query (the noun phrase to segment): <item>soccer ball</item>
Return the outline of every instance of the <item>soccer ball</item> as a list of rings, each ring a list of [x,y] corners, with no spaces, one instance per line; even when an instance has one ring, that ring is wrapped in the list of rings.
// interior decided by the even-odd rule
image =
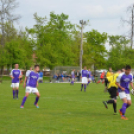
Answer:
[[[131,92],[132,95],[134,95],[134,89],[132,89]]]

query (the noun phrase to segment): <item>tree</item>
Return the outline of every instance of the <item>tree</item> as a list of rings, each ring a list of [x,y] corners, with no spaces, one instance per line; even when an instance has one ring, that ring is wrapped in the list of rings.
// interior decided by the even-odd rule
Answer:
[[[131,46],[131,50],[133,48],[134,36],[134,4],[130,6],[127,8],[127,13],[129,14],[126,16],[130,18],[125,19],[121,18],[122,22],[127,24],[128,26],[129,24],[130,29],[129,36],[131,43],[130,41]]]
[[[89,66],[94,65],[94,72],[96,68],[99,68],[104,67],[106,60],[105,58],[107,57],[107,51],[105,47],[105,44],[107,40],[107,33],[102,33],[102,34],[100,33],[96,30],[92,30],[91,32],[87,32],[85,36],[87,39],[87,41],[88,42],[84,43],[84,50],[83,61],[84,65],[88,65]]]

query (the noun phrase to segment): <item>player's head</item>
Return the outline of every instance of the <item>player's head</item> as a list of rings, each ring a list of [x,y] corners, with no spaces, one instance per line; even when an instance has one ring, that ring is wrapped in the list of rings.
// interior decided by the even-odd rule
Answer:
[[[90,68],[87,70],[90,71]]]
[[[131,66],[130,65],[126,65],[125,70],[125,74],[129,75],[131,71]]]
[[[112,72],[112,68],[110,66],[109,71],[110,72]]]
[[[88,67],[84,66],[84,70],[88,69],[86,68]]]
[[[15,64],[15,69],[18,69],[19,68],[19,64]]]
[[[125,72],[125,68],[122,68],[121,71],[124,72]]]
[[[38,72],[39,72],[40,68],[39,69],[39,65],[35,65],[34,68],[35,71]]]
[[[120,70],[118,70],[117,73],[119,74],[123,71]]]
[[[32,70],[32,67],[30,67],[30,70]]]

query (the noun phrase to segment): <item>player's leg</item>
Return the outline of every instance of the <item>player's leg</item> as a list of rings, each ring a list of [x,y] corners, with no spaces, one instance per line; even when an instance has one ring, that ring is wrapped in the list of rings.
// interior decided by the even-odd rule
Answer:
[[[36,96],[34,104],[37,108],[39,108],[38,103],[40,97],[40,93],[38,92],[35,93]]]
[[[119,92],[119,95],[123,102],[122,108],[119,110],[120,116],[121,114],[121,119],[127,120],[127,118],[125,116],[127,105],[127,97],[125,92],[121,92],[120,94]]]
[[[84,92],[86,92],[86,90],[87,84],[84,84]]]
[[[83,88],[83,86],[84,84],[82,82],[81,87],[81,92]]]
[[[28,96],[29,96],[30,93],[28,92],[26,92],[21,104],[21,107],[19,108],[24,108],[24,105],[26,101]]]
[[[132,103],[130,94],[127,94],[127,104],[126,108],[130,107]]]
[[[13,99],[15,99],[15,83],[12,83],[12,87]]]
[[[15,95],[18,100],[19,88],[19,83],[16,83],[16,87],[15,94],[17,95]]]

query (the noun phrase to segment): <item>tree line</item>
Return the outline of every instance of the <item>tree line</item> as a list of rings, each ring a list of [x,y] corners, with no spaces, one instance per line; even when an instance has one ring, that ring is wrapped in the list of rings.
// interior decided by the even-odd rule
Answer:
[[[4,0],[2,1],[4,5],[0,13],[0,23],[1,29],[0,38],[1,42],[0,49],[0,61],[1,75],[5,66],[8,70],[16,63],[20,64],[20,68],[27,69],[34,64],[40,64],[41,68],[48,67],[52,69],[56,66],[79,66],[80,50],[81,35],[80,30],[80,25],[72,24],[69,20],[69,16],[63,13],[59,14],[55,14],[54,12],[50,12],[50,18],[38,16],[37,12],[33,15],[35,23],[32,28],[25,27],[25,30],[19,30],[14,27],[14,21],[18,20],[21,17],[17,16],[17,17],[10,14],[8,18],[7,14],[11,13],[10,8],[16,8],[12,7],[15,1],[16,0],[10,0],[10,4],[8,0],[5,1],[8,3],[4,3]],[[83,66],[91,67],[92,65],[96,69],[112,67],[115,70],[119,69],[128,64],[134,67],[134,62],[133,58],[134,54],[134,50],[132,48],[132,41],[124,36],[118,35],[108,35],[108,33],[101,33],[94,29],[93,30],[85,32],[83,35],[84,40],[83,45]],[[106,46],[107,44],[111,46],[111,50],[107,51]],[[7,18],[3,17],[7,16]],[[34,59],[33,57],[34,54]]]

